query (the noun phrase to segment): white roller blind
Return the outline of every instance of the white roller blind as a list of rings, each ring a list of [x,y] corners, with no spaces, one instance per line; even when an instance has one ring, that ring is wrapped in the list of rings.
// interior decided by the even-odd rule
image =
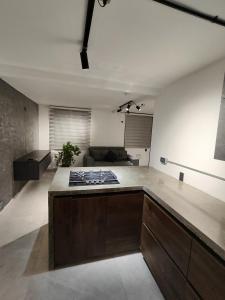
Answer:
[[[128,148],[150,148],[152,131],[153,118],[152,116],[138,115],[126,115],[125,132],[125,147]]]
[[[69,141],[73,144],[79,146],[82,151],[88,148],[90,144],[90,132],[91,114],[91,110],[85,110],[65,109],[50,107],[49,112],[49,125],[50,145],[50,149],[58,149],[56,150],[62,149],[62,145]]]

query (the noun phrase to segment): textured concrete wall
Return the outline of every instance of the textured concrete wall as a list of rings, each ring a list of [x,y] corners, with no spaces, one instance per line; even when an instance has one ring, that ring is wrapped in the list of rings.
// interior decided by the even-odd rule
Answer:
[[[217,159],[225,161],[225,78],[224,80],[223,89],[221,102],[220,113],[219,121],[218,126],[217,137],[215,153],[215,159]]]
[[[33,150],[38,149],[38,105],[0,79],[0,209],[4,207],[12,198],[24,186],[25,182],[15,182],[13,179],[13,160],[32,151]]]

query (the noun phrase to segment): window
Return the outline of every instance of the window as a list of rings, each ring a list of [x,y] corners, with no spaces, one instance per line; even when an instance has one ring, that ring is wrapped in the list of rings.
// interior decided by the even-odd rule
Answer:
[[[150,148],[151,142],[152,126],[153,122],[153,118],[152,116],[140,115],[126,115],[125,132],[125,147],[128,148]]]
[[[50,107],[49,112],[49,124],[50,146],[51,150],[55,149],[57,150],[62,149],[63,144],[69,141],[73,144],[79,146],[82,151],[88,148],[90,144],[90,132],[91,112],[90,110],[62,109],[60,108]]]

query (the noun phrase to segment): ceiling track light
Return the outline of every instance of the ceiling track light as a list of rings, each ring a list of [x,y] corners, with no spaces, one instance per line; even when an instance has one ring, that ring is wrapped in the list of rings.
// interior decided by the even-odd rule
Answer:
[[[105,7],[106,5],[110,3],[111,0],[98,0],[98,2],[101,7]]]
[[[139,104],[141,105],[136,105],[136,109],[139,111],[141,111],[142,107],[144,104]]]
[[[213,23],[221,26],[225,27],[225,20],[216,15],[211,15],[186,5],[173,0],[153,0],[153,1],[166,6],[168,7],[182,12],[193,16]]]
[[[87,11],[85,27],[83,41],[82,49],[80,53],[82,69],[89,69],[88,57],[87,54],[89,38],[92,22],[93,15],[94,11],[95,5],[96,0],[88,0],[87,7]],[[111,0],[98,0],[98,2],[101,7],[105,7],[106,5],[110,3]]]
[[[93,15],[95,4],[95,0],[88,0],[87,9],[86,21],[85,26],[83,41],[82,49],[80,53],[82,69],[89,69],[88,57],[87,54],[89,38],[91,27]]]
[[[89,69],[89,65],[87,51],[86,49],[82,49],[81,53],[80,54],[81,59],[82,69]]]
[[[130,111],[131,104],[130,102],[127,104],[126,111],[128,114]]]
[[[130,108],[134,105],[139,112],[144,104],[141,104],[139,105],[132,100],[128,102],[127,102],[120,106],[119,107],[117,110],[118,114],[119,112],[123,112],[124,109],[125,111],[125,112],[129,114],[130,112]]]

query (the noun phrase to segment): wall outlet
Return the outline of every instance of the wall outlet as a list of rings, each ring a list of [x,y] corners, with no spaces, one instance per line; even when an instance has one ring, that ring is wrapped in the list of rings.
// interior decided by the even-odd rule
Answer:
[[[182,181],[183,183],[184,179],[184,174],[185,173],[181,172],[179,174],[179,181]]]
[[[168,160],[167,158],[161,157],[160,158],[160,162],[165,165],[167,164]]]

